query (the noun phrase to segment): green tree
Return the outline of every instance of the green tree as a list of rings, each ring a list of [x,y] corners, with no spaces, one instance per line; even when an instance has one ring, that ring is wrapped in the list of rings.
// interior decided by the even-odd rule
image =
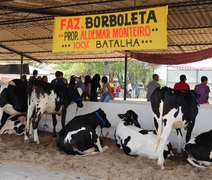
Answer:
[[[97,73],[101,75],[102,76],[108,76],[110,82],[115,81],[113,80],[117,79],[122,89],[123,87],[125,63],[126,62],[107,62],[101,63],[103,62],[96,63],[92,63],[89,62],[85,63],[65,63],[57,64],[56,63],[55,68],[60,69],[64,72],[65,76],[68,80],[70,76],[76,74],[80,74],[84,76],[88,75],[92,76]],[[131,83],[133,88],[135,81],[144,85],[145,88],[147,84],[148,84],[151,79],[152,75],[154,71],[158,66],[154,65],[150,65],[150,64],[139,61],[128,61],[127,83]]]
[[[157,68],[157,66],[154,66],[150,65],[147,63],[139,61],[129,61],[128,64],[128,77],[129,83],[131,83],[133,87],[135,82],[136,81],[143,84],[145,88],[147,84],[148,84],[151,79],[151,77],[153,73],[155,68]]]
[[[64,76],[69,79],[71,75],[80,74],[83,76],[89,75],[92,76],[97,73],[101,75],[102,74],[104,74],[104,63],[62,63],[64,64],[60,63],[62,64],[54,64],[55,68],[60,69],[64,72]]]
[[[123,88],[122,85],[122,83],[124,79],[124,62],[109,62],[111,63],[107,63],[105,69],[105,75],[108,75],[109,77],[110,82],[113,82],[116,78],[121,86],[121,88]]]

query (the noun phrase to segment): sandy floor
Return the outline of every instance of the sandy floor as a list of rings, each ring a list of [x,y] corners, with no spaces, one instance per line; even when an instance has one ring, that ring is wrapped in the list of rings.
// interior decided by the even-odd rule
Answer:
[[[85,179],[105,179],[109,180],[112,179],[129,180],[144,179],[146,180],[151,179],[160,180],[164,179],[175,180],[181,179],[192,180],[212,179],[212,169],[198,169],[188,164],[186,160],[179,155],[167,160],[166,159],[165,170],[161,171],[156,164],[156,160],[152,160],[142,157],[133,157],[125,155],[122,151],[117,148],[114,140],[108,139],[103,140],[104,144],[110,147],[104,153],[100,153],[92,156],[81,157],[69,156],[57,149],[55,142],[55,138],[53,138],[51,133],[45,132],[39,132],[41,144],[39,145],[32,142],[27,144],[23,144],[23,137],[19,137],[14,135],[5,135],[1,136],[2,141],[0,143],[0,174],[5,171],[1,170],[11,167],[11,174],[14,168],[13,166],[17,164],[18,171],[23,177],[26,170],[20,167],[26,167],[28,166],[31,173],[31,178],[26,174],[27,179],[33,179],[37,172],[40,172],[40,179],[52,179],[51,178],[47,178],[49,173],[57,179],[80,179],[86,175]]]

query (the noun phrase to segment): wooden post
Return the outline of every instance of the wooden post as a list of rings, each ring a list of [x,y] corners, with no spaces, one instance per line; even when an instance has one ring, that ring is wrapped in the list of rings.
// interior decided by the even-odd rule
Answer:
[[[124,78],[124,100],[126,100],[127,92],[127,52],[125,52],[125,65]]]
[[[21,58],[21,67],[20,70],[21,68],[20,76],[20,80],[22,78],[23,72],[23,54],[22,53],[20,54]]]

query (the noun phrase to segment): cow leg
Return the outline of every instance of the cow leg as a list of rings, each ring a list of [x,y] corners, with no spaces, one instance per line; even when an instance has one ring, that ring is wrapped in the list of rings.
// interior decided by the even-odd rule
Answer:
[[[34,118],[32,121],[33,129],[34,139],[34,143],[35,141],[37,144],[41,144],[40,143],[38,135],[38,131],[37,133],[38,129],[38,122],[40,121],[36,121]]]
[[[34,137],[34,142],[37,142],[35,143],[40,144],[38,133],[38,125],[43,113],[44,113],[45,109],[45,107],[43,106],[36,105],[38,106],[36,106],[35,115],[32,120],[32,124]]]
[[[95,143],[94,143],[97,147],[99,151],[100,152],[104,152],[107,148],[108,150],[108,146],[104,146],[103,148],[100,142],[100,140],[97,134],[96,133],[97,138]]]
[[[172,124],[174,123],[169,121],[172,119],[168,118],[170,119],[168,120],[166,126],[164,126],[164,128],[160,137],[159,138],[159,147],[158,152],[159,150],[159,156],[157,164],[162,168],[160,169],[164,169],[164,158],[163,153],[166,145],[168,141],[168,138],[171,132],[172,128]]]
[[[192,131],[193,131],[194,124],[194,120],[192,121],[191,122],[188,126],[187,128],[186,139],[186,143],[190,140]]]
[[[2,126],[2,119],[3,113],[3,109],[4,108],[0,107],[0,129]]]
[[[56,114],[52,114],[53,129],[53,137],[56,137],[56,129],[57,123]],[[63,109],[62,112],[61,121],[61,125],[63,129],[65,126],[66,113],[67,113],[66,109]]]
[[[29,134],[31,123],[32,123],[31,120],[34,109],[34,106],[30,105],[28,106],[27,119],[27,120],[25,128],[24,141],[24,142],[28,142],[29,140]]]
[[[1,117],[0,129],[1,131],[1,129],[5,124],[10,115],[8,114],[3,112],[2,119]]]
[[[66,108],[63,108],[62,112],[61,121],[62,128],[66,127],[65,126],[66,115],[67,111]]]
[[[181,149],[182,145],[181,147],[181,141],[183,136],[182,135],[181,129],[176,129],[177,136],[178,140],[178,143],[177,152],[180,153],[182,152],[182,147]]]
[[[56,114],[52,114],[52,118],[53,128],[53,137],[56,137],[56,127],[57,123]]]

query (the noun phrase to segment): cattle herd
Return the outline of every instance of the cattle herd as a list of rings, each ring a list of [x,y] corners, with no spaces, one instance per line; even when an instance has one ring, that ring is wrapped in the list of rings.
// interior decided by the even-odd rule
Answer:
[[[24,135],[24,141],[28,142],[30,135],[32,135],[34,142],[40,144],[38,133],[38,124],[43,114],[53,114],[53,133],[56,138],[56,143],[59,149],[71,155],[83,156],[105,151],[108,147],[103,145],[102,141],[96,131],[97,126],[110,129],[111,125],[104,111],[100,108],[93,112],[84,115],[76,116],[65,125],[66,108],[73,102],[77,103],[77,107],[83,108],[82,98],[77,90],[70,91],[70,89],[60,86],[44,82],[34,82],[34,84],[29,85],[17,79],[10,82],[7,88],[3,89],[0,96],[0,134],[11,134]],[[133,110],[129,110],[123,114],[117,113],[121,123],[118,124],[114,133],[114,138],[118,148],[122,149],[126,155],[139,156],[144,156],[151,159],[157,159],[157,164],[164,170],[164,160],[174,154],[172,150],[172,146],[168,139],[172,129],[176,129],[177,135],[182,138],[181,128],[186,129],[185,146],[181,148],[178,142],[178,152],[182,151],[189,163],[197,167],[206,168],[212,166],[212,131],[205,132],[192,139],[191,138],[192,131],[195,124],[195,119],[198,113],[198,105],[195,92],[191,91],[184,91],[174,90],[170,88],[164,87],[162,88],[157,88],[153,93],[151,97],[151,105],[153,113],[155,128],[154,130],[147,130],[142,128],[139,122],[138,116]],[[62,129],[56,134],[55,127],[56,125],[55,120],[55,114],[62,115]]]

